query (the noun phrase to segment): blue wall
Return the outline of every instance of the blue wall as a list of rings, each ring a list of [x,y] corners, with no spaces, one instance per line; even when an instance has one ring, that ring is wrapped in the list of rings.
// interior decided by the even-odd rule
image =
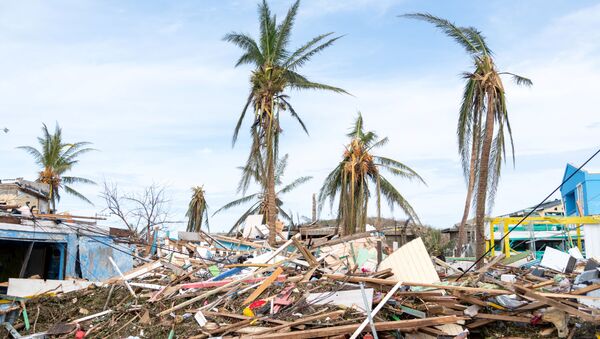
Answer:
[[[132,269],[133,265],[133,260],[131,256],[101,243],[105,243],[117,248],[121,249],[126,252],[132,253],[131,247],[120,244],[115,244],[111,238],[107,236],[95,236],[78,235],[74,233],[60,232],[41,232],[8,230],[0,229],[0,239],[7,240],[22,241],[50,242],[64,245],[67,251],[60,254],[64,259],[64,272],[60,272],[59,278],[63,279],[66,277],[79,277],[76,270],[77,254],[78,244],[79,246],[79,256],[82,278],[95,281],[107,279],[118,274],[114,269],[108,259],[111,255],[123,273]]]
[[[600,173],[592,173],[582,170],[577,173],[570,179],[564,183],[561,189],[561,193],[565,206],[565,215],[569,216],[574,215],[579,215],[576,204],[577,194],[577,186],[581,184],[583,191],[583,209],[584,215],[600,215]],[[563,178],[563,181],[575,171],[577,167],[567,164]]]

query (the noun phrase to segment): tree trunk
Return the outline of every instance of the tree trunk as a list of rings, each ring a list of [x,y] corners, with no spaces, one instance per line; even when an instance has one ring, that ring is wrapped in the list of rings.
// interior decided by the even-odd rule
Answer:
[[[477,154],[477,143],[479,143],[479,140],[473,140],[472,150],[471,155],[470,162],[468,183],[467,194],[462,218],[458,228],[458,237],[456,247],[456,255],[460,257],[462,255],[462,251],[463,247],[466,242],[466,232],[465,228],[468,217],[470,212],[470,208],[472,203],[472,197],[475,186],[475,166]]]
[[[481,153],[481,157],[479,163],[478,191],[476,206],[476,254],[477,258],[483,256],[485,252],[485,212],[487,196],[487,190],[490,154],[494,128],[494,107],[492,98],[489,97],[488,101],[484,135]],[[479,267],[483,266],[483,261],[479,261],[478,266]]]
[[[276,246],[276,223],[278,211],[277,210],[276,200],[275,185],[274,170],[272,162],[270,162],[269,167],[267,181],[267,187],[266,198],[267,202],[266,207],[266,218],[267,224],[269,228],[269,237],[268,241],[271,246]]]

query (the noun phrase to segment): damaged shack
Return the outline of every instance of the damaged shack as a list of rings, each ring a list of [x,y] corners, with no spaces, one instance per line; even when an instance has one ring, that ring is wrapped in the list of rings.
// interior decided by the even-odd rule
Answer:
[[[34,278],[60,280],[70,278],[81,278],[96,282],[117,275],[108,258],[112,257],[122,271],[129,271],[133,266],[132,254],[127,252],[127,246],[115,246],[116,240],[109,236],[108,232],[96,225],[95,218],[48,214],[47,185],[21,179],[3,180],[0,184],[0,281],[5,288],[10,278]]]

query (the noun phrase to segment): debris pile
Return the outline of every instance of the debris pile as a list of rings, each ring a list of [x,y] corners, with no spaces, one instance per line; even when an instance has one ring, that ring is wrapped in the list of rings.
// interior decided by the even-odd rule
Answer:
[[[374,231],[349,236],[302,240],[299,233],[288,239],[280,233],[280,246],[272,247],[265,243],[202,233],[180,235],[180,240],[162,239],[154,246],[139,246],[137,257],[145,259],[134,269],[102,282],[70,281],[57,282],[32,279],[10,279],[4,303],[0,304],[0,315],[5,337],[55,338],[200,338],[223,337],[263,338],[376,337],[433,338],[502,337],[525,338],[548,337],[568,338],[593,336],[600,306],[599,262],[548,248],[541,262],[501,255],[490,258],[481,267],[466,271],[464,262],[449,262],[430,256],[419,237],[393,251],[386,245],[382,234]]]

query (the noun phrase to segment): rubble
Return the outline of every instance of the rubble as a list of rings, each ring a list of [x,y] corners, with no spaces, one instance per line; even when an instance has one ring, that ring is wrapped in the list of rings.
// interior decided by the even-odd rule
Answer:
[[[374,231],[343,237],[302,240],[300,233],[289,238],[279,233],[280,245],[274,249],[259,239],[253,241],[200,233],[183,235],[185,240],[159,239],[154,254],[147,245],[138,245],[138,263],[135,268],[104,281],[93,283],[79,280],[51,281],[25,279],[17,286],[9,282],[9,295],[4,295],[0,308],[3,335],[7,337],[54,338],[200,338],[220,337],[263,338],[371,337],[399,334],[406,338],[444,338],[491,337],[534,338],[543,336],[565,338],[592,336],[599,320],[600,288],[596,260],[576,259],[565,253],[552,253],[557,257],[570,256],[559,265],[514,265],[502,255],[488,258],[482,268],[466,272],[452,263],[428,255],[419,237],[392,252],[384,245],[382,233]]]

